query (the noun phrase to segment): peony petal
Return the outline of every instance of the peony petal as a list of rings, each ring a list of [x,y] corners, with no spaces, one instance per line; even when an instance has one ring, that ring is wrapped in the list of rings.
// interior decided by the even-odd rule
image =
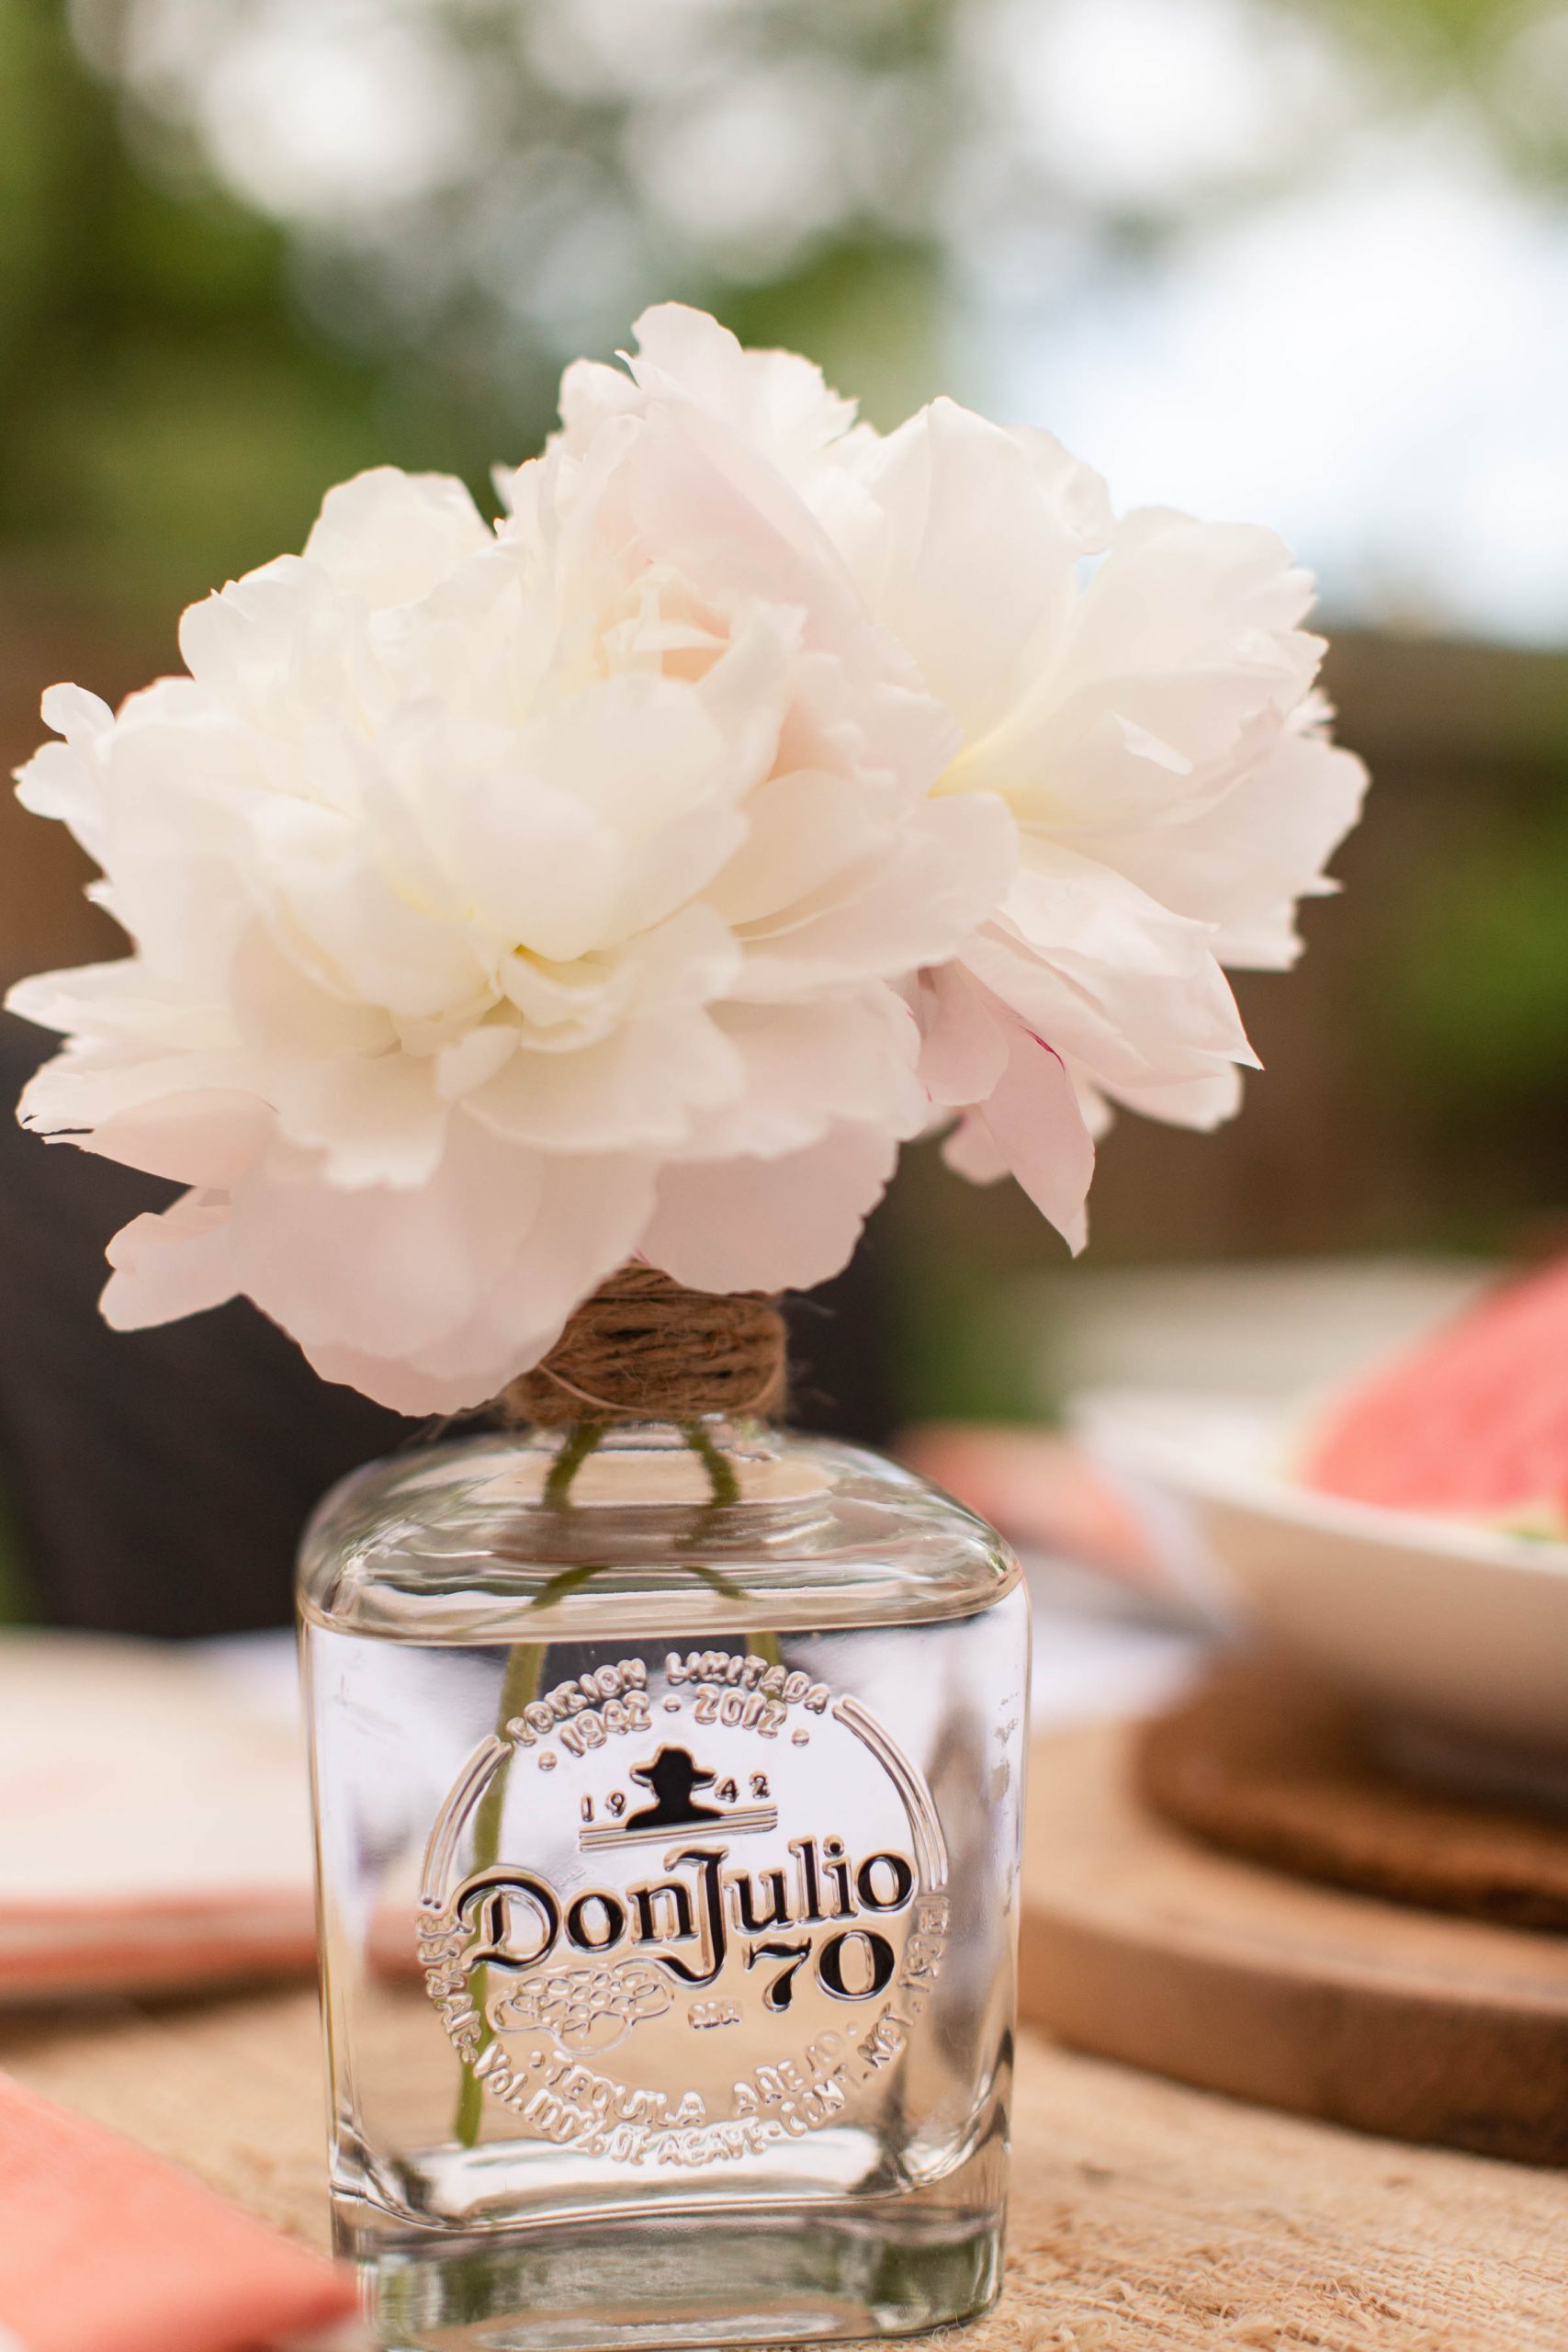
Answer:
[[[909,1008],[891,988],[873,987],[853,994],[797,1003],[728,1006],[716,1012],[716,1024],[738,1056],[742,1079],[722,1106],[694,1120],[691,1136],[674,1156],[705,1160],[736,1156],[771,1158],[813,1146],[838,1122],[869,1123],[896,1137],[912,1136],[925,1122],[927,1100],[914,1069],[919,1039]]]
[[[208,694],[216,710],[262,720],[268,710],[291,711],[295,703],[294,684],[300,648],[328,606],[329,582],[299,557],[286,556],[276,560],[186,609],[179,625],[179,650],[192,679]]]
[[[763,926],[778,912],[830,892],[838,877],[852,874],[863,885],[888,838],[888,819],[867,794],[849,787],[842,775],[795,769],[765,781],[749,795],[746,805],[747,835],[710,886],[705,896],[729,924]]]
[[[441,1101],[452,1102],[488,1082],[502,1069],[518,1046],[519,1032],[511,1021],[491,1021],[468,1031],[454,1043],[441,1048],[434,1057],[434,1091]]]
[[[64,823],[87,854],[100,865],[105,861],[110,832],[101,763],[73,744],[52,741],[45,743],[17,773],[17,797],[30,813]]]
[[[112,1238],[106,1252],[115,1271],[100,1297],[101,1313],[114,1329],[130,1330],[158,1325],[226,1303],[240,1288],[231,1256],[230,1207],[224,1195],[192,1192],[160,1214],[140,1215]]]
[[[1211,1072],[1187,1079],[1139,1086],[1112,1086],[1107,1090],[1111,1099],[1122,1106],[1161,1122],[1207,1133],[1236,1114],[1243,1097],[1243,1078],[1235,1065],[1227,1065]]]
[[[976,1114],[994,1147],[1034,1204],[1064,1237],[1076,1255],[1087,1241],[1086,1201],[1094,1169],[1095,1148],[1062,1058],[1021,1024],[1012,1024],[1004,1074]]]
[[[627,1157],[592,1160],[560,1159],[542,1164],[505,1271],[477,1297],[469,1316],[444,1337],[404,1354],[382,1355],[332,1341],[307,1343],[306,1352],[321,1376],[349,1383],[396,1410],[412,1414],[458,1412],[486,1402],[537,1361],[554,1342],[574,1306],[634,1253],[651,1205],[654,1181],[649,1166]]]
[[[435,1091],[434,1060],[392,1049],[381,1055],[290,1060],[275,1064],[268,1086],[279,1134],[291,1143],[322,1154],[322,1177],[333,1185],[352,1191],[382,1186],[408,1191],[430,1183],[440,1165],[446,1139],[448,1108]]]
[[[275,1121],[270,1106],[254,1095],[211,1087],[167,1093],[137,1108],[104,1118],[89,1134],[74,1138],[84,1149],[144,1172],[203,1189],[228,1191],[257,1162],[274,1132]]]
[[[964,950],[964,964],[1037,1035],[1086,1068],[1098,1081],[1114,1089],[1161,1083],[1205,1074],[1224,1060],[1257,1065],[1223,972],[1211,953],[1206,927],[1174,914],[1119,876],[1070,851],[1031,841],[1001,921],[980,931]]]
[[[931,1102],[946,1107],[965,1106],[985,1101],[1000,1080],[1008,1060],[1010,1023],[997,1001],[957,962],[921,974],[913,1001],[921,1033],[919,1076]]]
[[[922,803],[887,831],[880,854],[836,876],[811,898],[752,925],[742,934],[748,954],[736,995],[762,1001],[849,983],[872,976],[901,977],[919,965],[941,962],[960,948],[1003,899],[1015,864],[1017,832],[1002,803],[980,796]]]
[[[563,1053],[519,1050],[489,1083],[467,1097],[465,1107],[471,1116],[508,1141],[549,1153],[677,1151],[692,1136],[696,1114],[733,1102],[745,1083],[742,1058],[705,1010],[694,1008],[629,1020],[600,1041]]]
[[[143,1047],[210,1053],[232,1049],[239,1042],[231,1015],[225,1005],[197,1000],[182,991],[134,956],[36,975],[13,986],[4,1001],[11,1012],[38,1025],[62,1033],[76,1031]]]
[[[1045,632],[1060,633],[1076,591],[1076,568],[1085,555],[1104,545],[1111,523],[1103,483],[1047,434],[998,427],[948,399],[933,402],[877,447],[859,475],[867,504],[840,526],[852,569],[874,614],[913,650],[928,689],[957,714],[967,736],[982,734],[1004,713],[1020,690],[1020,664]]]
[[[967,1181],[984,1186],[999,1182],[1012,1173],[1009,1160],[980,1110],[966,1111],[942,1142],[942,1154],[945,1165]]]
[[[73,684],[58,684],[46,689],[40,700],[40,712],[46,725],[55,733],[66,739],[74,748],[85,749],[107,733],[114,724],[113,711],[102,698]]]
[[[639,349],[627,362],[638,385],[647,392],[681,393],[726,424],[791,477],[846,432],[855,422],[856,403],[830,390],[818,367],[798,356],[783,350],[745,350],[729,331],[703,311],[673,302],[645,309],[633,329]]]
[[[428,594],[456,566],[491,548],[493,537],[461,481],[434,473],[410,475],[386,466],[366,471],[329,491],[306,544],[305,560],[327,573],[334,585],[377,607],[407,603]]]
[[[732,1159],[667,1168],[660,1177],[658,1204],[641,1244],[648,1260],[691,1287],[716,1291],[806,1288],[830,1278],[848,1262],[866,1216],[884,1192],[897,1159],[897,1141],[870,1127],[843,1125],[804,1152],[771,1159]]]
[[[966,749],[952,781],[1006,793],[1024,825],[1035,825],[1059,839],[1181,821],[1213,803],[1267,749],[1310,685],[1323,645],[1295,627],[1311,599],[1311,582],[1272,533],[1246,526],[1203,525],[1165,510],[1145,510],[1117,524],[1103,560],[1066,616],[1048,659],[1037,659],[1009,711]]]
[[[174,1097],[187,1101],[215,1093],[225,1098],[218,1116],[222,1119],[232,1092],[255,1096],[254,1069],[241,1054],[204,1055],[179,1052],[141,1054],[130,1047],[74,1040],[36,1072],[23,1091],[17,1113],[21,1125],[31,1131],[85,1145],[96,1131],[109,1132],[119,1120]],[[201,1181],[197,1170],[166,1170],[184,1181]]]
[[[435,1343],[472,1318],[501,1280],[536,1214],[547,1173],[536,1156],[504,1144],[459,1114],[452,1119],[446,1148],[432,1182],[413,1191],[378,1186],[350,1193],[325,1182],[318,1156],[279,1146],[233,1190],[233,1238],[236,1266],[243,1287],[257,1305],[306,1346],[344,1345],[372,1355],[412,1354]]]
[[[1319,713],[1310,705],[1265,757],[1222,798],[1186,823],[1146,835],[1110,834],[1085,842],[1093,854],[1157,895],[1177,911],[1201,918],[1213,926],[1213,951],[1220,962],[1233,968],[1286,969],[1296,960],[1301,944],[1294,920],[1296,900],[1332,889],[1322,869],[1359,817],[1369,777],[1360,760],[1321,737]]]
[[[310,1059],[384,1053],[395,1046],[398,1032],[384,1008],[365,1001],[344,988],[328,988],[305,970],[260,924],[251,924],[239,944],[231,966],[231,1002],[242,1042],[258,1057],[275,1061],[298,1057]]]

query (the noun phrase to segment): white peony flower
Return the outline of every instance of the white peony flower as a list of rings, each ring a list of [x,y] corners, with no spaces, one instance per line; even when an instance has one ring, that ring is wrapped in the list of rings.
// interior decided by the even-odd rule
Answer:
[[[841,562],[866,612],[900,639],[928,691],[953,714],[959,743],[934,790],[943,799],[996,794],[1012,813],[1019,855],[1007,897],[954,958],[919,974],[910,991],[926,1039],[921,1070],[934,1104],[962,1113],[948,1155],[965,1173],[987,1178],[1010,1169],[1074,1246],[1081,1245],[1094,1137],[1115,1102],[1185,1125],[1213,1126],[1237,1107],[1240,1067],[1253,1063],[1223,967],[1285,967],[1297,955],[1294,902],[1329,888],[1322,867],[1357,816],[1367,779],[1359,761],[1326,740],[1327,707],[1310,691],[1324,645],[1300,629],[1313,585],[1272,532],[1148,510],[1113,520],[1103,483],[1045,433],[1001,428],[943,399],[883,439],[800,364],[784,354],[747,353],[709,318],[668,306],[641,321],[632,383],[608,368],[570,371],[564,410],[567,441],[590,435],[600,415],[701,412],[712,437],[733,436],[729,464],[782,473]]]
[[[1356,813],[1361,770],[1326,742],[1310,687],[1321,647],[1296,628],[1310,590],[1272,536],[1154,512],[1111,523],[1100,482],[1043,434],[1002,430],[943,401],[882,440],[794,356],[748,353],[703,315],[670,306],[646,315],[630,373],[587,364],[567,371],[559,435],[505,484],[511,512],[492,529],[455,481],[376,471],[331,492],[302,557],[272,563],[186,613],[180,644],[188,670],[109,711],[75,687],[45,697],[59,734],[21,774],[23,800],[70,825],[105,872],[99,894],[134,942],[125,961],[24,983],[15,1008],[72,1037],[23,1097],[26,1123],[192,1187],[116,1238],[104,1311],[121,1326],[167,1319],[244,1291],[297,1338],[319,1370],[411,1412],[478,1403],[545,1353],[577,1301],[634,1253],[697,1288],[775,1288],[820,1281],[843,1262],[905,1137],[957,1112],[950,1155],[971,1174],[1011,1169],[1074,1243],[1109,1102],[1203,1125],[1232,1110],[1247,1049],[1221,966],[1291,961],[1292,909]]]
[[[957,949],[1007,887],[1012,843],[1000,803],[934,797],[953,728],[896,643],[866,617],[830,550],[801,551],[769,512],[783,485],[740,485],[688,416],[613,416],[515,476],[513,515],[492,531],[457,482],[378,471],[331,492],[303,556],[268,565],[186,615],[180,644],[190,673],[133,695],[118,717],[73,687],[52,690],[44,715],[63,734],[22,773],[25,803],[69,823],[105,871],[100,895],[135,943],[128,960],[25,982],[15,1008],[74,1037],[23,1098],[27,1124],[193,1187],[164,1215],[140,1217],[115,1239],[105,1314],[122,1328],[167,1319],[244,1292],[296,1337],[318,1369],[409,1412],[476,1404],[541,1356],[579,1299],[637,1251],[695,1286],[773,1288],[816,1282],[841,1266],[906,1138],[930,1116],[906,975]]]

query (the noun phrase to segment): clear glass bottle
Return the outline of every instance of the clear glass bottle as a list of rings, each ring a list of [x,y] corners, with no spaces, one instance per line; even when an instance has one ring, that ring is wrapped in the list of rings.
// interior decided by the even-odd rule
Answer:
[[[337,2241],[361,2266],[380,2342],[455,2352],[792,2342],[905,2333],[976,2314],[996,2296],[1001,2271],[1028,1668],[1027,1602],[1016,1563],[997,1536],[938,1489],[871,1454],[828,1442],[716,1421],[465,1437],[370,1467],[329,1496],[304,1544],[300,1599],[313,1753]]]

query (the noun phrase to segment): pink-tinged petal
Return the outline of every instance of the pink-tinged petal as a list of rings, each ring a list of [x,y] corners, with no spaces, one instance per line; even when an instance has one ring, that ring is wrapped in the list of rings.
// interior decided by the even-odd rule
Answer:
[[[1200,1076],[1142,1086],[1111,1087],[1106,1090],[1111,1100],[1122,1107],[1148,1117],[1200,1132],[1209,1132],[1235,1114],[1243,1100],[1243,1078],[1238,1067],[1227,1065]]]
[[[1109,834],[1084,842],[1085,849],[1157,895],[1175,910],[1213,924],[1213,953],[1229,968],[1287,969],[1302,951],[1294,915],[1298,899],[1325,894],[1337,887],[1323,876],[1325,864],[1358,820],[1369,779],[1362,762],[1322,736],[1320,707],[1310,705],[1262,760],[1219,800],[1187,822],[1145,835]]]
[[[1155,833],[1201,814],[1261,760],[1310,685],[1324,646],[1296,627],[1311,598],[1311,582],[1273,534],[1246,526],[1203,525],[1179,514],[1149,509],[1117,524],[1104,560],[1077,595],[1045,658],[1030,657],[1011,707],[966,747],[954,779],[1007,793],[1022,823],[1064,841]]]
[[[547,1352],[575,1305],[636,1252],[653,1199],[653,1171],[649,1163],[622,1158],[541,1162],[503,1272],[475,1298],[468,1315],[446,1333],[403,1352],[382,1354],[331,1340],[306,1342],[306,1353],[321,1376],[348,1383],[395,1410],[415,1415],[462,1411],[488,1401]]]
[[[1085,555],[1104,545],[1111,522],[1103,482],[1047,434],[998,427],[950,400],[939,399],[881,443],[859,472],[867,503],[842,526],[853,533],[848,560],[873,611],[914,652],[928,689],[958,715],[967,736],[982,734],[1003,715],[1021,688],[1021,667],[1046,633],[1060,634],[1076,594],[1076,568]]]
[[[855,424],[856,403],[829,390],[818,367],[795,354],[779,350],[746,350],[728,329],[702,311],[673,302],[649,308],[634,324],[638,351],[627,360],[636,381],[648,393],[682,395],[724,422],[792,478]]]
[[[518,1050],[491,1081],[467,1098],[465,1107],[471,1117],[510,1142],[549,1153],[675,1151],[687,1142],[698,1114],[733,1101],[745,1082],[741,1058],[706,1012],[696,1009],[627,1021],[603,1040],[568,1051]]]
[[[942,1154],[944,1163],[954,1172],[973,1183],[987,1187],[1011,1175],[1010,1160],[986,1121],[982,1110],[966,1111],[942,1143]]]
[[[1174,913],[1118,873],[1062,846],[1030,841],[1000,920],[983,928],[962,952],[968,967],[1029,1026],[1108,1088],[1136,1087],[1203,1076],[1224,1061],[1257,1066],[1206,926]]]
[[[561,427],[549,447],[556,449],[591,447],[594,436],[614,421],[638,413],[643,399],[634,380],[620,368],[597,361],[577,360],[569,365],[562,375],[558,401]],[[541,460],[533,460],[518,469],[497,472],[497,486],[508,512],[513,512],[531,492],[541,470]]]
[[[221,1098],[217,1114],[220,1124],[225,1122],[229,1099],[236,1093],[256,1097],[255,1073],[241,1055],[139,1054],[131,1048],[74,1040],[34,1074],[24,1090],[17,1111],[20,1124],[30,1131],[86,1145],[96,1131],[109,1133],[115,1122],[174,1097],[191,1103],[215,1094]],[[202,1182],[199,1168],[166,1170],[179,1181]],[[104,1147],[104,1157],[117,1156]]]
[[[793,768],[761,784],[746,799],[746,837],[704,895],[729,925],[764,927],[783,911],[804,904],[821,903],[842,877],[863,888],[888,836],[888,819],[868,795],[848,787],[842,775]]]
[[[706,1161],[727,1157],[770,1158],[802,1152],[840,1122],[872,1125],[896,1138],[912,1136],[924,1125],[928,1102],[914,1070],[919,1039],[909,1008],[891,988],[875,986],[841,997],[825,997],[796,1003],[728,1006],[716,1012],[716,1023],[738,1057],[741,1078],[724,1104],[694,1120],[689,1139],[674,1157]]]
[[[229,1203],[222,1194],[192,1192],[160,1214],[141,1215],[111,1238],[106,1254],[115,1270],[100,1298],[101,1313],[114,1329],[130,1330],[158,1325],[223,1304],[241,1289],[232,1257]]]
[[[866,1216],[884,1193],[897,1158],[897,1141],[872,1128],[846,1125],[804,1152],[770,1159],[733,1159],[666,1168],[660,1180],[658,1204],[641,1244],[646,1258],[691,1287],[710,1290],[808,1288],[841,1271],[852,1252]]]
[[[747,926],[747,960],[734,993],[753,1001],[773,1001],[879,976],[895,979],[962,951],[976,929],[1005,899],[1014,870],[1017,834],[1003,805],[986,796],[925,802],[888,827],[879,854],[836,875],[817,892]]]
[[[1129,513],[1116,524],[1107,559],[1089,583],[1074,652],[1077,674],[1109,679],[1138,674],[1175,676],[1185,665],[1211,658],[1215,649],[1272,666],[1297,700],[1309,685],[1323,648],[1317,640],[1292,637],[1314,602],[1314,582],[1276,533],[1258,526],[1201,521],[1173,509],[1150,507]]]
[[[1070,1077],[1059,1055],[1018,1024],[1010,1036],[1006,1067],[998,1083],[974,1114],[1025,1193],[1077,1253],[1087,1242],[1086,1200],[1094,1170],[1095,1149]],[[950,1165],[963,1163],[966,1148],[961,1142],[956,1163],[950,1149]],[[985,1165],[976,1154],[968,1165]]]
[[[829,540],[792,487],[728,428],[682,401],[657,402],[641,426],[646,444],[629,495],[630,521],[642,545],[680,567],[702,593],[739,605],[751,603],[794,607],[805,616],[805,644],[850,663],[858,677],[885,680],[905,690],[907,702],[942,720],[941,707],[919,694],[919,673],[893,637],[874,625]],[[880,714],[890,724],[886,751],[902,763],[908,759],[910,708],[900,703]],[[867,763],[880,764],[884,750],[875,706],[867,703]]]
[[[471,1318],[504,1275],[520,1241],[537,1214],[546,1172],[535,1155],[502,1144],[459,1112],[453,1118],[436,1177],[418,1190],[373,1187],[350,1193],[324,1182],[320,1157],[279,1146],[233,1192],[236,1268],[248,1295],[303,1345],[342,1344],[373,1355],[418,1354]]]
[[[65,741],[46,742],[17,774],[17,797],[30,813],[64,822],[89,856],[102,865],[109,831],[105,796],[105,767],[101,756],[115,724],[112,711],[101,699],[75,684],[61,684],[45,690],[40,705],[44,723]]]
[[[946,1107],[961,1107],[986,1101],[1000,1080],[1007,1063],[1010,1023],[998,1003],[959,963],[953,963],[922,973],[913,1001],[921,1033],[919,1075],[931,1102]]]
[[[276,1128],[272,1108],[256,1095],[211,1088],[167,1093],[136,1109],[104,1118],[92,1132],[74,1138],[81,1148],[122,1165],[197,1188],[227,1191],[238,1182],[264,1153]]]

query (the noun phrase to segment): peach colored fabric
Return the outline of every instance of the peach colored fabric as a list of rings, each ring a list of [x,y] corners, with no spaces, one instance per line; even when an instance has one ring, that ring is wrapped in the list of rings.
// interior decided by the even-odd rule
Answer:
[[[144,2151],[0,2075],[0,2345],[28,2352],[254,2352],[341,2322],[356,2308],[352,2278],[267,2229]]]
[[[1140,1529],[1078,1449],[1066,1439],[1032,1429],[934,1422],[904,1431],[896,1449],[899,1456],[997,1526],[1014,1543],[1093,1565],[1137,1583],[1156,1583],[1159,1577]]]

